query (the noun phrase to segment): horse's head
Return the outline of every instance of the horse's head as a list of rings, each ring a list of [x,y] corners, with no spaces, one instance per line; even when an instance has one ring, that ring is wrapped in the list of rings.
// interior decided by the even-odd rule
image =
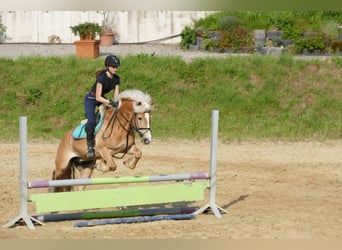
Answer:
[[[152,113],[149,111],[145,111],[147,112],[139,112],[135,113],[135,125],[138,133],[141,137],[144,144],[148,144],[150,143],[152,139],[152,134],[151,123]]]
[[[134,128],[141,138],[144,144],[149,144],[152,139],[152,131],[151,127],[152,113],[154,107],[152,99],[150,95],[142,92],[138,90],[127,90],[120,93],[119,99],[128,99],[132,100],[133,104],[134,119],[133,124]]]

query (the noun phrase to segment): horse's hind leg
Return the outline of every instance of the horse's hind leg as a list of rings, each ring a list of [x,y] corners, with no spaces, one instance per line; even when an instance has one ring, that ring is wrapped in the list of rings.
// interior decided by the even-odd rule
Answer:
[[[82,178],[82,179],[86,178],[90,178],[94,169],[94,166],[96,162],[96,160],[92,160],[94,161],[75,161],[74,165],[75,169],[74,167],[75,171],[77,169],[78,174],[77,178]],[[83,186],[79,186],[75,187],[75,190],[79,191],[83,191],[84,190],[86,186],[85,185]]]
[[[132,154],[133,155],[129,155],[129,157],[123,162],[125,166],[129,167],[130,169],[134,169],[136,166],[138,162],[141,158],[142,156],[142,152],[138,149],[136,145],[133,145],[130,150]]]

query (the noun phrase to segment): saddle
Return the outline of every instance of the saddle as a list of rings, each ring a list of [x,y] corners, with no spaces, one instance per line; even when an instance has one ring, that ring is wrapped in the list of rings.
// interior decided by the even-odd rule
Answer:
[[[80,125],[77,126],[73,131],[72,135],[73,139],[83,139],[87,137],[85,129],[87,121],[87,119],[85,119],[81,121]],[[101,105],[99,109],[96,114],[96,124],[94,134],[96,135],[97,133],[100,129],[103,123],[104,114],[105,112],[105,108]]]

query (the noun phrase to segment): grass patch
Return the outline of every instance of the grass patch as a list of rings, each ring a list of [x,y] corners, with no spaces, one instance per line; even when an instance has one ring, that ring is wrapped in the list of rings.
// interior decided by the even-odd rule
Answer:
[[[121,90],[136,88],[151,94],[156,105],[156,110],[153,115],[153,132],[155,138],[210,138],[211,110],[216,109],[220,111],[219,138],[226,141],[240,139],[286,138],[295,140],[310,139],[336,139],[342,137],[342,74],[341,69],[342,59],[336,56],[326,61],[311,60],[313,61],[297,60],[288,54],[278,58],[257,55],[229,57],[225,59],[203,58],[187,63],[179,57],[165,57],[142,54],[138,55],[130,55],[121,58],[122,64],[118,72],[122,79]],[[1,140],[18,140],[18,117],[25,114],[28,118],[29,138],[61,138],[66,131],[74,127],[84,118],[83,101],[84,96],[95,80],[95,71],[102,68],[104,58],[90,59],[79,59],[74,56],[60,57],[40,57],[34,56],[15,59],[0,59],[0,70],[2,77],[0,81],[0,106],[1,110],[0,131]]]

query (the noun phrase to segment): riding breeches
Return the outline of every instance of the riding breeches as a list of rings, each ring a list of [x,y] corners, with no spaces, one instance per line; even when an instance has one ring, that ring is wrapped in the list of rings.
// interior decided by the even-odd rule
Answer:
[[[101,103],[97,101],[96,100],[94,96],[89,93],[85,95],[84,102],[85,113],[87,120],[86,128],[85,129],[87,136],[87,142],[88,146],[94,146],[94,135],[96,123],[96,115],[95,113],[96,107],[100,105]]]

